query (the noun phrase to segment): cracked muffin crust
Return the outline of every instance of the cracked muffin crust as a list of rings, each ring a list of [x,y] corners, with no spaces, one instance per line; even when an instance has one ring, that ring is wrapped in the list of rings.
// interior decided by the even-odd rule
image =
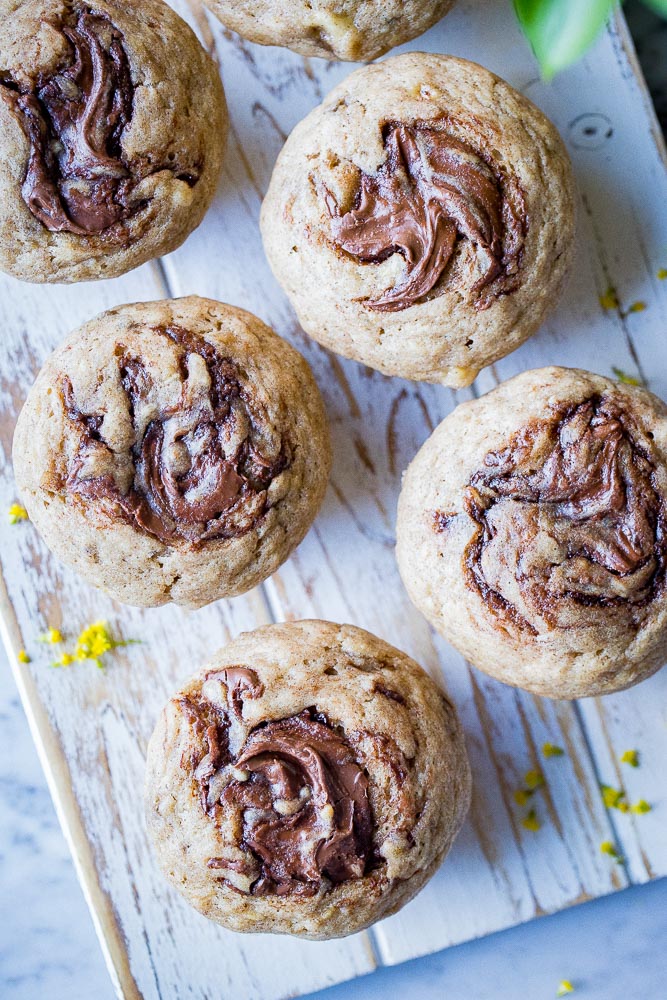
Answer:
[[[406,471],[398,511],[397,554],[403,580],[414,603],[446,638],[476,666],[500,680],[555,699],[601,695],[629,687],[656,672],[667,658],[667,405],[647,391],[579,370],[547,368],[520,374],[482,398],[460,405],[435,431]]]
[[[224,95],[217,68],[187,24],[163,0],[145,0],[139,5],[120,0],[0,0],[0,268],[21,279],[37,282],[65,282],[114,277],[177,248],[201,221],[213,198],[221,170],[228,121]]]
[[[162,713],[149,744],[145,794],[148,827],[161,871],[181,894],[204,915],[236,931],[288,933],[316,940],[352,934],[401,908],[423,887],[445,858],[469,806],[471,780],[462,732],[453,706],[425,672],[410,658],[362,629],[318,620],[268,626],[240,636],[217,655],[174,695]]]
[[[537,330],[557,298],[572,252],[574,236],[573,177],[568,155],[558,133],[541,111],[497,76],[468,61],[444,56],[412,52],[354,72],[292,132],[278,160],[262,210],[262,234],[270,265],[291,301],[306,332],[325,347],[388,374],[460,387],[470,384],[481,369],[516,348]]]
[[[281,45],[303,55],[351,61],[372,61],[393,48],[421,35],[445,16],[454,5],[455,0],[205,0],[206,5],[223,24],[250,41],[266,45]]]
[[[170,601],[192,608],[247,591],[272,574],[304,537],[324,498],[331,460],[328,428],[321,397],[306,361],[288,344],[250,313],[206,299],[192,298],[123,306],[101,315],[73,333],[45,363],[19,417],[13,446],[16,482],[32,521],[54,553],[89,581],[125,603],[155,607]]]

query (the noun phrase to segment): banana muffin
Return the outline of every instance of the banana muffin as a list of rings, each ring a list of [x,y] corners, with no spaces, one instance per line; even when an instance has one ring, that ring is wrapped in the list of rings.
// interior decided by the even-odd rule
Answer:
[[[574,226],[573,178],[568,155],[554,126],[533,104],[490,71],[462,59],[411,52],[359,70],[342,83],[293,132],[280,154],[263,207],[261,223],[267,258],[307,333],[329,349],[391,375],[461,387],[471,383],[480,369],[512,351],[536,331],[556,301],[573,248]]]
[[[78,0],[0,0],[0,270],[32,282],[67,282],[114,277],[177,248],[201,222],[215,192],[220,175],[228,122],[224,95],[217,68],[187,24],[163,0],[100,0],[94,4]]]
[[[648,391],[583,371],[553,367],[523,373],[478,400],[462,404],[434,431],[406,472],[399,504],[397,552],[401,574],[412,600],[438,630],[476,666],[500,680],[555,699],[607,694],[629,687],[656,672],[667,659],[667,406]]]
[[[109,311],[78,330],[46,361],[19,417],[14,442],[14,465],[17,484],[31,519],[52,551],[91,583],[132,605],[155,606],[172,601],[190,608],[243,593],[268,577],[303,539],[323,500],[331,461],[328,428],[322,401],[308,365],[292,347],[251,314],[210,300],[191,298],[125,306]]]
[[[392,48],[419,36],[441,19],[453,6],[456,0],[205,0],[206,5],[223,24],[250,41],[266,45],[285,46],[302,55],[351,61],[372,61]]]
[[[177,890],[202,914],[232,930],[294,934],[315,940],[352,934],[399,909],[421,889],[443,861],[463,821],[469,805],[471,780],[462,732],[453,706],[428,676],[412,659],[362,629],[317,620],[264,627],[239,637],[217,655],[173,696],[162,714],[149,744],[146,783],[147,822],[160,868]]]

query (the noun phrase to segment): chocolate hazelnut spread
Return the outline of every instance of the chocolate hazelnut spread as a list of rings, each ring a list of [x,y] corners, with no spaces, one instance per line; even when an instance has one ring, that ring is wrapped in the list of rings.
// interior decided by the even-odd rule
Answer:
[[[619,405],[607,397],[594,397],[559,413],[555,419],[533,422],[513,437],[507,449],[487,454],[483,467],[471,479],[465,497],[466,510],[477,526],[465,555],[468,586],[479,592],[496,617],[535,634],[541,621],[550,629],[592,624],[598,614],[609,624],[617,618],[628,626],[638,624],[642,610],[664,585],[667,556],[667,512],[657,482],[649,441]]]
[[[270,723],[251,734],[236,764],[251,773],[247,782],[232,782],[222,793],[221,806],[241,805],[244,811],[244,841],[261,861],[263,873],[252,891],[257,894],[298,892],[316,893],[324,875],[334,884],[363,876],[369,859],[373,828],[368,792],[368,780],[342,737],[312,710],[306,710],[298,716]]]
[[[387,157],[374,176],[361,172],[355,207],[343,214],[333,195],[327,191],[325,197],[335,245],[361,263],[381,263],[398,252],[405,260],[405,278],[382,295],[365,303],[375,311],[400,311],[424,300],[437,286],[454,257],[458,241],[465,239],[473,244],[482,274],[471,290],[478,310],[488,308],[495,299],[517,289],[528,221],[523,194],[515,179],[503,175],[491,159],[448,131],[448,118],[408,125],[391,121],[382,128]]]
[[[203,808],[216,821],[236,814],[242,832],[235,846],[245,857],[209,858],[208,867],[230,877],[230,872],[244,876],[246,889],[254,895],[313,895],[331,885],[362,877],[372,861],[373,820],[368,795],[368,780],[343,735],[312,707],[290,718],[264,723],[252,729],[236,755],[230,747],[231,716],[243,718],[237,695],[241,689],[249,699],[259,697],[264,689],[254,671],[236,667],[207,675],[205,681],[221,679],[227,688],[227,710],[211,703],[203,694],[181,700],[180,707],[200,739],[203,756],[181,763],[195,772]],[[242,892],[232,879],[229,885]]]
[[[119,357],[119,375],[137,437],[130,455],[116,455],[103,438],[103,415],[81,413],[68,378],[61,381],[66,415],[78,434],[77,447],[69,457],[65,486],[72,499],[102,518],[119,519],[167,544],[183,543],[194,548],[211,539],[240,537],[252,529],[269,509],[268,490],[273,480],[290,464],[288,444],[265,438],[251,395],[235,363],[219,355],[214,345],[176,326],[154,331],[177,345],[182,383],[179,403],[164,408],[146,423],[142,416],[153,388],[150,372],[141,359],[123,350]],[[204,364],[194,365],[193,358],[201,358]]]
[[[139,210],[144,204],[134,193],[144,167],[127,160],[121,146],[122,135],[132,118],[135,91],[123,34],[111,21],[106,13],[94,12],[90,6],[76,3],[54,25],[69,42],[69,53],[63,65],[51,75],[40,74],[29,88],[0,73],[0,93],[15,112],[30,143],[30,153],[22,191],[23,199],[33,215],[49,230],[83,236],[104,233]],[[173,162],[164,167],[152,164],[149,172],[159,169],[179,170]],[[181,175],[190,184],[197,183],[196,171]]]

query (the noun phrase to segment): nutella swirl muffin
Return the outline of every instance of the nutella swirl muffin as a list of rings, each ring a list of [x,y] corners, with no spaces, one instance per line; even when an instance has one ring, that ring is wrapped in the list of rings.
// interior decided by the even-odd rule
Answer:
[[[359,70],[334,90],[292,133],[277,163],[262,213],[262,230],[268,259],[308,334],[328,348],[389,374],[461,387],[471,383],[481,368],[512,351],[537,330],[556,298],[572,251],[574,230],[573,183],[568,155],[554,127],[536,107],[496,76],[477,65],[452,57],[411,53]]]
[[[187,24],[161,0],[143,0],[140,4],[119,0],[0,0],[0,268],[19,278],[37,282],[63,282],[114,277],[178,247],[202,219],[214,195],[221,169],[227,123],[225,100],[217,69]]]
[[[324,497],[330,465],[329,435],[321,398],[307,363],[296,351],[251,314],[210,300],[195,298],[125,306],[109,311],[78,330],[46,361],[19,417],[14,442],[15,478],[29,515],[51,550],[92,584],[131,605],[154,606],[172,601],[194,609],[217,599],[241,594],[267,578],[303,539]]]
[[[468,810],[471,780],[462,732],[454,708],[423,670],[404,654],[361,629],[318,620],[265,627],[239,637],[210,661],[166,706],[149,744],[146,783],[147,822],[161,870],[178,891],[202,914],[235,931],[289,933],[314,940],[349,935],[398,910],[424,886],[446,856]]]
[[[398,516],[398,561],[410,597],[434,626],[476,666],[500,680],[552,698],[571,698],[605,694],[629,687],[656,672],[667,659],[667,406],[649,392],[582,371],[550,367],[518,375],[481,399],[465,403],[444,420],[418,454],[405,475]]]
[[[421,35],[449,12],[456,0],[204,0],[209,9],[226,26],[251,41],[266,45],[281,45],[303,55],[351,61],[372,61],[392,48]]]

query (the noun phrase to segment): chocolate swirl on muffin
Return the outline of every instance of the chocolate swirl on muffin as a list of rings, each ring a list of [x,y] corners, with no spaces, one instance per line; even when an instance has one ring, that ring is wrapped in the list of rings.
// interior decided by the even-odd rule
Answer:
[[[482,275],[470,288],[477,310],[487,309],[497,297],[511,293],[518,287],[523,250],[529,221],[521,188],[513,177],[501,173],[491,158],[452,133],[452,122],[446,117],[433,121],[408,124],[390,121],[381,130],[387,158],[374,175],[361,172],[354,207],[343,213],[331,192],[325,192],[325,201],[330,217],[334,245],[361,263],[381,263],[398,252],[405,260],[405,276],[394,287],[366,303],[373,311],[398,312],[422,301],[433,292],[449,268],[461,239],[472,243]]]
[[[514,434],[507,448],[486,455],[483,468],[473,475],[464,496],[465,508],[478,527],[464,554],[468,586],[477,591],[496,616],[536,635],[533,620],[543,619],[549,627],[567,627],[577,623],[585,607],[587,618],[597,614],[633,624],[664,585],[667,556],[667,512],[656,481],[649,442],[617,401],[605,396],[595,396],[566,408],[547,420],[536,421]]]
[[[168,169],[192,186],[198,182],[199,169],[180,170],[176,162],[156,163],[133,162],[124,153],[121,141],[125,129],[132,123],[135,90],[124,36],[105,12],[98,12],[86,4],[75,3],[53,24],[67,40],[69,52],[62,65],[50,75],[42,73],[28,86],[8,76],[0,79],[0,92],[13,108],[30,143],[30,155],[21,193],[32,214],[49,230],[82,236],[104,233],[142,209],[144,202],[134,194],[139,180],[158,170]]]
[[[220,355],[213,345],[178,326],[154,330],[178,347],[182,386],[179,403],[149,417],[152,382],[150,371],[140,358],[121,348],[118,353],[119,375],[135,430],[135,442],[130,455],[116,455],[104,440],[104,415],[80,412],[68,377],[63,377],[61,385],[66,416],[78,433],[78,445],[69,458],[64,486],[74,501],[104,517],[118,518],[165,543],[198,546],[209,540],[238,537],[251,530],[267,510],[270,483],[290,464],[290,447],[286,441],[267,440],[261,429],[261,415],[256,413],[251,394],[236,363]]]
[[[396,911],[418,892],[440,864],[463,820],[470,798],[470,777],[462,732],[452,705],[417,663],[374,636],[352,626],[310,620],[269,626],[239,636],[174,693],[161,715],[147,750],[146,819],[160,868],[172,884],[200,913],[236,931],[289,933],[317,940],[348,935]]]
[[[199,785],[202,807],[214,821],[234,817],[240,855],[210,858],[207,866],[238,891],[258,895],[314,895],[324,887],[363,877],[371,860],[373,822],[368,793],[368,779],[343,735],[315,708],[306,709],[296,716],[264,723],[252,729],[238,752],[233,752],[234,727],[242,717],[243,699],[260,697],[265,689],[254,672],[245,667],[234,667],[207,675],[200,695],[183,698],[180,706],[199,737],[205,754],[198,760],[186,761]],[[219,690],[221,683],[226,689],[227,712],[222,709],[220,700],[209,701],[206,696],[207,684]]]

